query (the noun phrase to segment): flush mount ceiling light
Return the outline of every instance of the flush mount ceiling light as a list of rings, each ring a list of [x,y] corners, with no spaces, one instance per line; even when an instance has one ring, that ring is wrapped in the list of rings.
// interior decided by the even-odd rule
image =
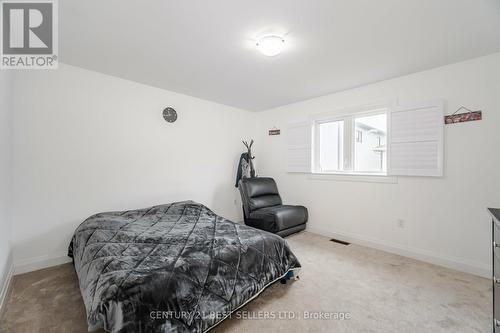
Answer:
[[[263,37],[256,42],[256,47],[258,51],[267,56],[275,56],[281,53],[285,46],[285,42],[284,38],[276,35],[267,36]]]

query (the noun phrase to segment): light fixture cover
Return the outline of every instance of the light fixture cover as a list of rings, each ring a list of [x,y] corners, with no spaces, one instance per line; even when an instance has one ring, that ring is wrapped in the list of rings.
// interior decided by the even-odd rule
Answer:
[[[275,56],[282,52],[285,46],[285,42],[284,38],[279,36],[272,35],[270,36],[266,36],[258,40],[256,44],[257,49],[263,54],[267,56]]]

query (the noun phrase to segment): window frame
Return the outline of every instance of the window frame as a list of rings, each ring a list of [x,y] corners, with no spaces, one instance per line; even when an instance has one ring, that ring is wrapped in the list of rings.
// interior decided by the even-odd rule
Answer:
[[[383,103],[379,104],[363,106],[346,109],[345,110],[312,116],[312,128],[313,132],[312,149],[312,174],[319,175],[350,176],[364,176],[385,177],[389,177],[390,147],[389,149],[390,135],[390,119],[392,107],[395,103]],[[372,171],[355,171],[355,149],[356,141],[355,118],[377,115],[380,114],[386,114],[386,120],[387,135],[386,142],[386,169],[384,172]],[[334,122],[337,121],[343,121],[344,136],[343,159],[343,170],[322,170],[320,164],[320,136],[319,125],[325,123]]]

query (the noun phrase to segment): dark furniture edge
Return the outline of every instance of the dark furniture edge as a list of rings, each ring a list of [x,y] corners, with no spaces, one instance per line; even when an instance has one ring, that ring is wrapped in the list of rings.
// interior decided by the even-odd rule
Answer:
[[[500,209],[498,208],[487,208],[487,209],[492,217],[496,220],[496,222],[500,223]]]

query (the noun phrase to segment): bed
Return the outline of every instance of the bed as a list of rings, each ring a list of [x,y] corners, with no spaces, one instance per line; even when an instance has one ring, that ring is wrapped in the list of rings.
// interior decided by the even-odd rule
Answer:
[[[111,332],[206,332],[258,295],[270,284],[289,276],[300,268],[300,264],[284,239],[276,235],[233,222],[217,215],[205,206],[195,202],[187,201],[156,206],[137,210],[102,213],[91,216],[76,229],[69,247],[69,255],[73,260],[86,310],[89,332],[102,328]]]

